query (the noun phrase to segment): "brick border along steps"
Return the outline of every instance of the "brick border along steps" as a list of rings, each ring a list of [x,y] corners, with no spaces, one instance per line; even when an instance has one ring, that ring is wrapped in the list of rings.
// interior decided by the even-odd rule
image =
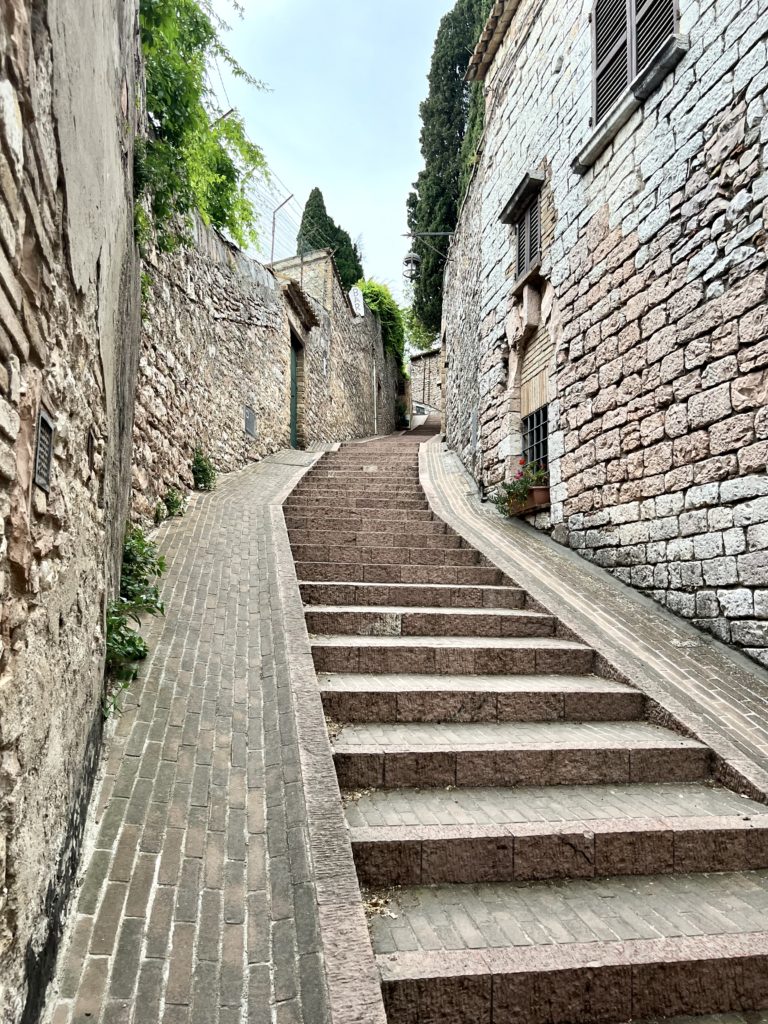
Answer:
[[[335,756],[360,882],[377,890],[371,930],[390,1024],[587,1024],[707,1014],[698,1024],[742,1024],[740,1013],[768,1006],[768,808],[717,785],[718,764],[706,745],[654,724],[658,709],[524,591],[431,512],[418,482],[418,441],[407,436],[346,446],[324,457],[286,501],[284,508],[326,713],[332,723]]]

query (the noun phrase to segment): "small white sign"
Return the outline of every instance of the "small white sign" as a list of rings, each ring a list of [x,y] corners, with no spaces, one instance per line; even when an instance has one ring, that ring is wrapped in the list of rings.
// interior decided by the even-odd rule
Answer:
[[[363,317],[365,314],[365,304],[362,291],[358,287],[354,287],[349,291],[349,296],[352,307],[357,317]]]

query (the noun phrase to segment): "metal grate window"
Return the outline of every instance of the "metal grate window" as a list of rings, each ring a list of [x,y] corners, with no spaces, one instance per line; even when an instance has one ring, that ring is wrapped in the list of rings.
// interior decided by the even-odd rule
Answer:
[[[522,419],[523,447],[523,454],[526,464],[539,464],[543,469],[548,469],[548,406],[541,407]]]
[[[592,13],[594,122],[600,123],[635,77],[649,66],[660,47],[676,31],[678,23],[677,0],[595,0]]]
[[[53,447],[55,428],[53,421],[44,410],[40,408],[37,430],[37,442],[35,460],[34,483],[46,492],[50,490],[53,454]]]
[[[538,191],[531,201],[523,211],[516,223],[517,239],[517,277],[521,276],[529,270],[539,260],[541,252],[541,210],[540,195]]]
[[[256,413],[250,406],[244,406],[244,426],[245,432],[252,437],[257,437]]]

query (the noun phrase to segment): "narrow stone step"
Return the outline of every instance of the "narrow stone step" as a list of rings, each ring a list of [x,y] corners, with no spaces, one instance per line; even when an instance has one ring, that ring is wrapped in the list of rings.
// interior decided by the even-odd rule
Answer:
[[[743,799],[730,792],[701,785],[639,784],[620,787],[594,786],[552,787],[438,790],[378,790],[347,800],[346,811],[360,884],[367,886],[414,885],[600,877],[616,875],[768,869],[768,807]]]
[[[352,531],[343,529],[319,530],[316,523],[311,529],[289,528],[289,538],[292,546],[316,546],[325,548],[332,545],[360,549],[369,549],[374,543],[378,548],[385,547],[408,549],[414,542],[414,535],[409,531],[405,533],[402,525],[399,532]],[[470,548],[459,536],[442,532],[434,533],[418,533],[418,543],[420,547],[449,549]]]
[[[768,967],[768,871],[643,876],[551,882],[409,887],[389,896],[385,912],[371,917],[370,928],[390,1024],[412,1024],[425,1020],[495,1024],[594,1024],[737,1009],[743,1011],[766,1006]]]
[[[497,637],[517,637],[554,636],[557,621],[554,616],[539,612],[519,609],[466,609],[462,610],[419,607],[374,606],[362,608],[354,606],[315,606],[306,608],[305,615],[308,630],[312,633],[374,636]]]
[[[637,722],[577,723],[501,723],[433,724],[385,723],[344,725],[333,743],[337,774],[342,788],[384,787],[511,786],[646,782],[700,782],[709,777],[711,752],[705,745],[650,724]]]
[[[523,608],[526,602],[526,592],[520,588],[511,586],[482,586],[390,584],[301,583],[300,588],[304,604],[325,605],[385,606],[421,606],[453,608]]]
[[[512,581],[496,567],[481,566],[427,565],[403,565],[391,564],[308,562],[297,559],[294,553],[297,577],[302,581],[423,584],[452,584],[479,586],[501,586]]]
[[[768,1024],[768,1010],[762,1011],[757,1010],[745,1014],[739,1013],[709,1014],[703,1016],[666,1018],[654,1018],[653,1020],[637,1021],[636,1024]]]
[[[613,721],[641,719],[644,713],[646,699],[641,692],[623,684],[593,676],[537,676],[447,675],[434,677],[418,675],[322,674],[318,678],[326,714],[337,723],[373,722]]]
[[[346,503],[361,498],[370,498],[376,501],[384,499],[395,498],[409,500],[424,500],[424,493],[420,486],[408,486],[393,484],[383,481],[379,483],[374,487],[357,485],[336,485],[319,482],[308,481],[304,484],[300,484],[292,493],[296,499],[323,499],[330,505],[336,502]]]
[[[327,562],[337,564],[358,563],[375,564],[457,566],[471,566],[487,564],[487,560],[472,548],[430,547],[423,546],[413,547],[371,546],[378,543],[378,539],[372,534],[368,546],[349,546],[292,544],[292,551],[295,560],[301,562]]]
[[[365,672],[389,674],[401,672],[435,675],[444,673],[508,675],[559,674],[586,674],[592,671],[594,655],[590,648],[582,644],[557,638],[437,637],[389,637],[325,636],[312,638],[312,649],[317,671],[338,672]]]

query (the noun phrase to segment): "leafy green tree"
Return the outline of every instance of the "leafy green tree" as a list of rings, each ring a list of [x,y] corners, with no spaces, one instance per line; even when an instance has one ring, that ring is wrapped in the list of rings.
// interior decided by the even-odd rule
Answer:
[[[160,249],[171,249],[184,240],[190,214],[197,208],[204,221],[226,231],[242,246],[256,239],[256,211],[248,195],[252,178],[267,171],[263,152],[248,140],[242,118],[236,111],[222,111],[207,83],[208,66],[221,57],[236,75],[260,86],[231,56],[219,39],[218,30],[222,25],[213,12],[208,0],[140,0],[139,20],[146,78],[146,102],[149,127],[148,137],[136,146],[134,186],[137,198],[137,226],[140,237],[149,230],[144,207],[150,211]]]
[[[420,351],[428,351],[434,347],[438,336],[433,332],[425,328],[414,312],[413,307],[409,306],[402,310],[405,330],[405,339],[408,345]]]
[[[453,9],[441,19],[436,39],[429,76],[429,93],[420,108],[422,123],[420,140],[424,164],[407,202],[408,224],[412,233],[452,232],[456,226],[463,185],[468,181],[467,167],[471,164],[482,127],[482,96],[476,88],[473,92],[464,80],[470,57],[490,12],[493,0],[457,0]],[[413,247],[422,260],[415,288],[413,309],[416,316],[427,330],[438,333],[441,325],[442,305],[442,279],[449,239],[445,237],[415,238]]]
[[[352,242],[351,236],[334,222],[327,212],[323,195],[319,188],[313,188],[305,206],[297,239],[297,250],[300,255],[320,249],[331,248],[333,252],[338,271],[345,289],[349,290],[364,275],[358,246]]]

